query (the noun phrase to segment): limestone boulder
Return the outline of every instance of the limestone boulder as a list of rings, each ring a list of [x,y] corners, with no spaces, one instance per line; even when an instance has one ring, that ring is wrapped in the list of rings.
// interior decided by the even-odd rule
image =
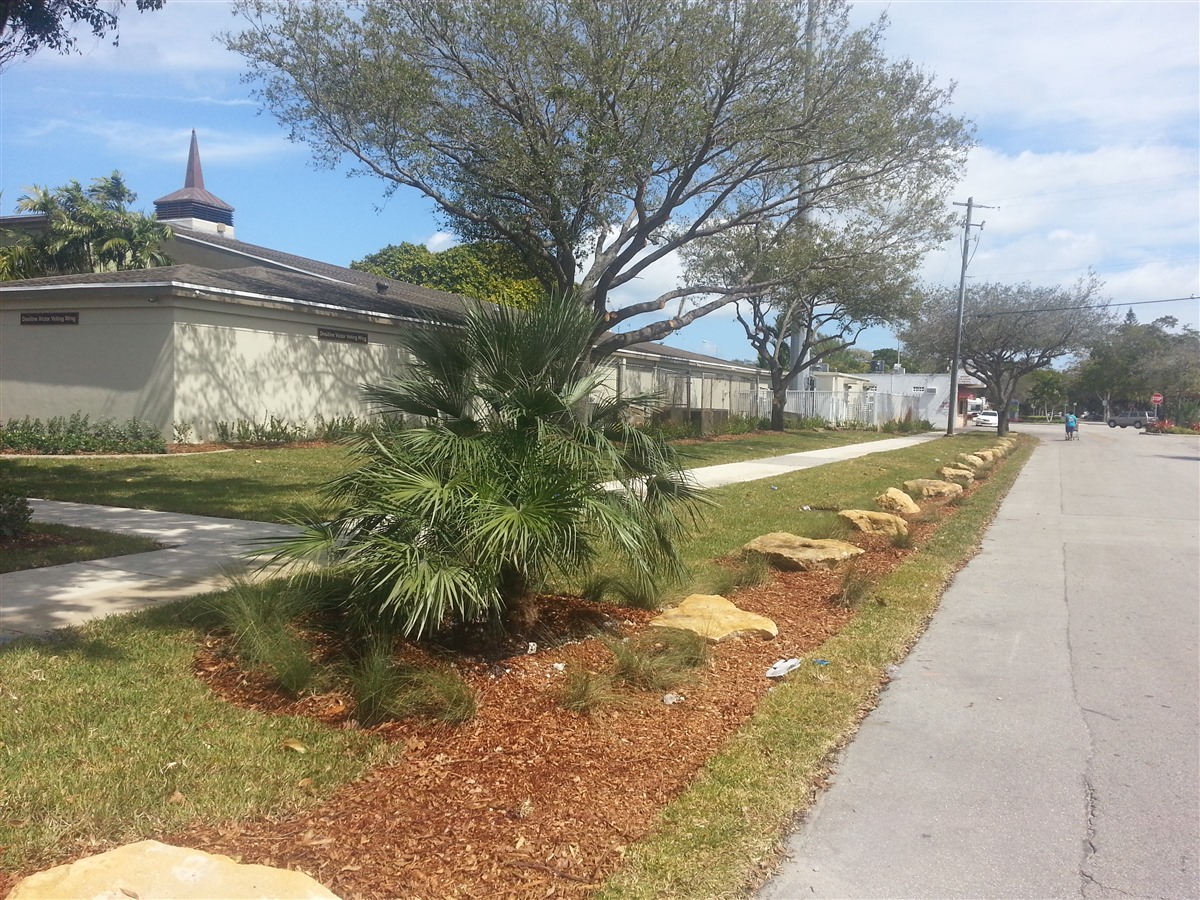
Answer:
[[[692,594],[686,598],[674,608],[667,610],[649,622],[651,626],[676,628],[691,631],[710,641],[719,642],[734,637],[748,635],[768,639],[776,637],[778,633],[777,625],[769,618],[743,610],[724,597],[717,595]]]
[[[943,480],[954,482],[967,486],[974,482],[975,474],[971,469],[948,466],[944,466],[937,471]]]
[[[974,452],[974,455],[983,460],[985,465],[990,465],[996,461],[997,457],[994,450],[990,449],[982,449]]]
[[[945,498],[957,496],[963,493],[963,488],[960,484],[934,479],[917,479],[904,482],[904,490],[911,495],[926,498]]]
[[[785,532],[777,532],[757,537],[743,546],[744,550],[756,552],[765,556],[773,567],[781,570],[806,571],[837,568],[839,564],[865,552],[860,548],[848,542],[833,539],[816,539],[801,537]]]
[[[875,498],[875,503],[883,510],[898,514],[915,514],[920,512],[920,507],[909,495],[897,488],[888,488],[884,493]]]
[[[238,898],[244,900],[338,900],[337,896],[305,873],[259,865],[242,865],[227,857],[148,840],[121,847],[26,877],[9,893],[7,900],[125,900],[130,897],[145,900],[212,900],[216,898]]]
[[[958,458],[960,462],[969,467],[976,470],[986,468],[986,464],[983,458],[975,454],[959,454]]]
[[[852,509],[839,511],[839,516],[845,519],[861,532],[872,534],[895,535],[906,535],[908,531],[908,523],[902,518],[891,513]]]

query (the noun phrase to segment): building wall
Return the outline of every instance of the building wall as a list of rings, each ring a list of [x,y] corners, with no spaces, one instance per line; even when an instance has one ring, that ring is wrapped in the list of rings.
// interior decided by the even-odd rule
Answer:
[[[294,423],[350,415],[364,419],[372,413],[360,392],[361,384],[382,382],[402,365],[402,353],[394,342],[399,326],[374,320],[351,320],[298,311],[195,302],[180,305],[175,328],[175,369],[177,397],[172,423],[187,423],[198,440],[216,437],[217,422],[267,423],[272,416]],[[320,332],[340,334],[341,340],[322,339]],[[366,344],[345,339],[350,336],[366,336]]]
[[[179,291],[129,292],[55,292],[54,296],[23,295],[0,308],[0,421],[27,416],[44,419],[84,412],[95,418],[140,419],[155,424],[169,441],[176,425],[188,427],[193,440],[216,439],[219,423],[267,424],[272,416],[293,424],[349,415],[365,419],[372,411],[361,396],[360,385],[382,381],[402,367],[403,355],[394,341],[407,323],[364,314],[326,312],[272,302],[236,302]],[[734,415],[769,415],[769,378],[757,369],[729,363],[625,351],[601,364],[607,392],[658,394],[666,403],[659,416],[711,429]],[[789,411],[833,420],[878,423],[910,414],[911,402],[881,404],[883,393],[903,394],[921,387],[916,416],[940,424],[937,406],[948,389],[948,376],[843,376],[836,373],[815,373],[815,391],[789,392]],[[21,313],[76,311],[79,324],[21,325]],[[874,381],[879,395],[868,398],[862,389]],[[939,386],[927,394],[926,384]]]
[[[913,395],[917,402],[915,418],[928,420],[937,429],[947,428],[950,405],[949,401],[950,379],[949,374],[933,374],[907,373],[901,374],[883,373],[862,375],[876,385],[878,391],[898,395]]]
[[[155,423],[169,423],[175,403],[173,372],[174,338],[173,312],[166,308],[113,296],[84,305],[40,298],[22,302],[19,308],[0,308],[0,420],[67,416],[83,410],[94,419],[111,417],[121,421],[136,418]],[[68,312],[78,314],[78,324],[22,324],[22,314],[45,314]]]

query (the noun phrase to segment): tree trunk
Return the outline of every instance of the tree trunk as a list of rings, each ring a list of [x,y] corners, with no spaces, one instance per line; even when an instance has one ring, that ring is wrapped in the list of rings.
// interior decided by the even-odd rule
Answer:
[[[771,408],[770,427],[771,430],[781,432],[785,430],[785,420],[784,416],[785,412],[787,390],[786,387],[773,391]]]

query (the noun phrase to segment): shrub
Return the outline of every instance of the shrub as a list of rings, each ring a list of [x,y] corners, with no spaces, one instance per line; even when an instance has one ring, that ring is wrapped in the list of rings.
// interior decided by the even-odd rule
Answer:
[[[870,579],[855,567],[851,567],[846,570],[839,590],[833,601],[835,605],[849,609],[855,609],[862,605],[870,594],[873,585]]]
[[[32,518],[32,510],[26,498],[6,487],[0,487],[0,540],[12,540],[25,533]]]
[[[711,656],[707,640],[691,631],[679,629],[653,627],[631,639],[624,640],[606,639],[606,644],[614,656],[616,677],[633,687],[648,691],[666,690],[677,686],[689,676],[691,670],[706,664]]]
[[[569,711],[590,715],[602,707],[622,704],[624,698],[615,690],[612,676],[605,673],[595,673],[581,669],[570,669],[567,674],[565,682],[560,694],[560,705]]]
[[[269,672],[284,690],[294,695],[308,687],[315,678],[317,670],[312,658],[312,648],[299,635],[296,629],[312,612],[312,599],[303,592],[282,584],[255,584],[239,581],[216,601],[212,610],[218,621],[232,633],[239,657],[249,666]]]
[[[589,361],[596,318],[572,298],[555,298],[528,312],[507,307],[471,308],[463,328],[414,328],[401,339],[413,361],[393,381],[367,389],[366,397],[387,416],[416,418],[419,424],[354,439],[355,468],[325,487],[340,510],[332,520],[310,520],[303,534],[279,547],[279,558],[332,561],[351,574],[351,600],[395,622],[399,632],[416,638],[448,625],[484,621],[502,624],[510,611],[527,611],[553,574],[570,580],[585,574],[602,549],[613,551],[621,562],[650,581],[678,575],[683,567],[674,545],[685,529],[684,512],[695,512],[701,494],[689,485],[672,448],[626,425],[632,413],[652,403],[649,397],[609,398],[589,407],[587,400],[604,380]]]
[[[402,666],[396,664],[391,653],[391,642],[384,639],[371,640],[358,661],[349,671],[351,690],[356,702],[356,716],[362,725],[369,727],[385,721],[419,717],[431,719],[448,724],[461,724],[473,718],[477,711],[477,700],[472,689],[458,673],[446,668]]]
[[[772,579],[773,570],[767,558],[762,554],[754,552],[741,552],[737,557],[732,567],[718,567],[700,589],[702,592],[728,596],[740,588],[755,587]]]
[[[655,610],[661,608],[671,592],[671,587],[663,584],[657,579],[647,574],[634,571],[625,575],[594,575],[585,581],[581,593],[584,598],[596,602],[614,602],[621,606],[645,610]]]
[[[718,424],[713,428],[712,433],[718,435],[736,435],[747,434],[763,428],[763,420],[758,418],[744,415],[732,415],[726,420]],[[769,419],[765,427],[769,427]]]
[[[826,420],[818,416],[808,416],[804,417],[798,417],[788,422],[789,428],[797,430],[822,430],[827,428],[829,424]]]
[[[0,449],[7,449],[22,453],[41,454],[113,453],[166,453],[166,445],[159,429],[154,425],[134,418],[121,423],[109,417],[92,422],[87,414],[77,412],[68,417],[54,417],[44,421],[26,416],[21,420],[13,419],[0,426]]]

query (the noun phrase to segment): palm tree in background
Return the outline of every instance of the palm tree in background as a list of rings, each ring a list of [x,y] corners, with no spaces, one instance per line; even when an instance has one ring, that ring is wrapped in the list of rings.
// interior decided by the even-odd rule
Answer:
[[[172,236],[170,228],[153,217],[129,210],[127,206],[136,200],[136,194],[129,189],[119,171],[114,171],[111,176],[94,179],[87,189],[74,179],[66,185],[52,189],[34,186],[17,203],[17,213],[32,214],[30,227],[5,231],[4,246],[0,247],[0,280],[14,280],[58,275],[149,268],[170,264],[171,260],[162,250],[162,244]]]

